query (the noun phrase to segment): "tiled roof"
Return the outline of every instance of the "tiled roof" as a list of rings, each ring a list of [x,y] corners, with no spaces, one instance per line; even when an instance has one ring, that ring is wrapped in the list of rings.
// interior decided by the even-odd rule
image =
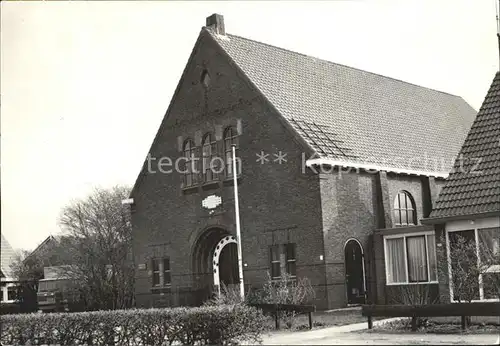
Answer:
[[[493,212],[500,212],[500,72],[497,72],[483,103],[463,144],[461,151],[447,180],[440,193],[430,217],[435,218]]]
[[[206,29],[260,91],[313,149],[321,157],[348,163],[363,164],[427,172],[436,172],[447,175],[477,112],[460,97],[357,69],[319,59],[229,34],[222,36]]]
[[[10,267],[15,255],[14,250],[6,239],[3,234],[0,234],[1,236],[1,248],[0,259],[1,271],[4,277],[11,278],[11,272],[12,272]]]

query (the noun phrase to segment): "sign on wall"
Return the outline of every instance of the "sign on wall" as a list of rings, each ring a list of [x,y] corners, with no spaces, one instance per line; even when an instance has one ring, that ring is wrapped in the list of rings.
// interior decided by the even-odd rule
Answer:
[[[220,206],[222,202],[222,198],[219,196],[215,195],[211,195],[202,200],[202,207],[211,211],[211,212],[219,206]]]

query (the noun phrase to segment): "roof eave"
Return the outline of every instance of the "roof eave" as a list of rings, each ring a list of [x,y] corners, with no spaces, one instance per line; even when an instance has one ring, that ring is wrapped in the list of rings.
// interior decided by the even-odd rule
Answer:
[[[314,159],[306,160],[306,166],[309,167],[316,165],[325,165],[332,166],[345,167],[357,169],[362,169],[368,172],[376,172],[383,171],[395,173],[400,174],[423,176],[435,177],[440,178],[447,178],[449,174],[448,173],[436,172],[424,171],[391,167],[368,163],[358,163],[354,162],[337,160],[328,158],[318,158]]]
[[[474,213],[466,214],[454,215],[450,215],[438,217],[433,217],[421,219],[421,223],[430,225],[433,224],[440,224],[452,221],[484,218],[491,217],[500,216],[500,211],[489,211],[487,212]]]

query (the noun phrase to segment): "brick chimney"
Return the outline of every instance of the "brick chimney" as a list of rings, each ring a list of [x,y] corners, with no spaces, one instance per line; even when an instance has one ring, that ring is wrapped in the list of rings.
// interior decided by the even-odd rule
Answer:
[[[221,35],[225,35],[224,19],[222,15],[218,14],[212,14],[212,15],[206,18],[206,26],[210,28],[217,34]]]

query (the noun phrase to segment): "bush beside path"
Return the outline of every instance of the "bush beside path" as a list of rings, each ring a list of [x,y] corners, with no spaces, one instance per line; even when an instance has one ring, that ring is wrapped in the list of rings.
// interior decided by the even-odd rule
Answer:
[[[260,343],[262,334],[266,324],[266,317],[257,309],[243,305],[225,305],[191,308],[153,309],[138,309],[71,313],[56,313],[44,314],[38,313],[0,316],[2,326],[0,338],[2,345],[136,345],[168,345],[183,344],[194,345],[205,344],[232,345],[246,342],[252,344]]]

